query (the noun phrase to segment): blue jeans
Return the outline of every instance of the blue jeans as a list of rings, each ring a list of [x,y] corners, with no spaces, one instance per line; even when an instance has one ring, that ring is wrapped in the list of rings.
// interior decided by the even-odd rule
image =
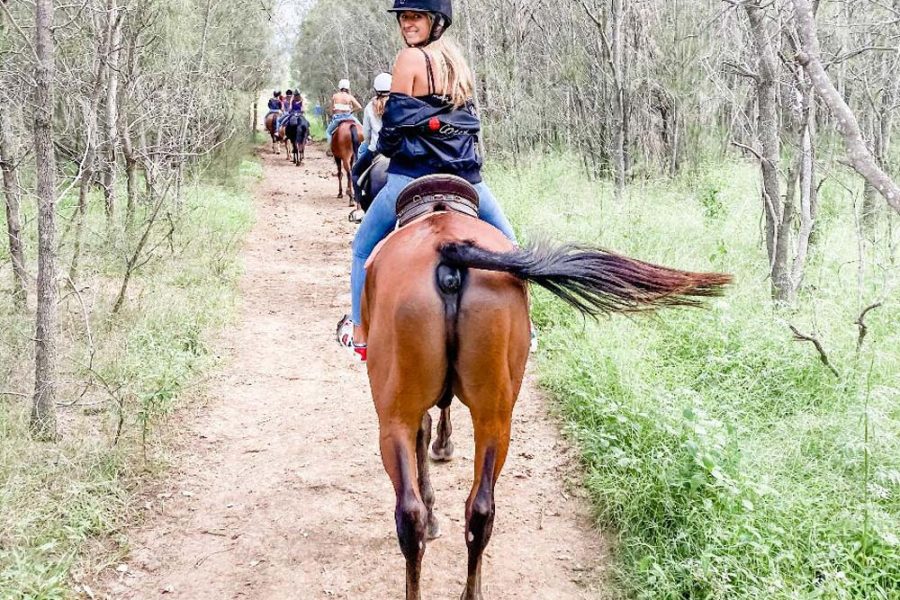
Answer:
[[[362,323],[361,301],[365,283],[365,263],[377,244],[387,236],[396,227],[396,200],[403,188],[415,179],[402,175],[388,174],[386,185],[373,201],[362,222],[352,244],[353,254],[351,277],[351,287],[352,301],[351,320],[358,325]],[[474,186],[479,193],[480,218],[498,229],[511,241],[516,242],[515,234],[511,225],[503,213],[501,208],[487,186],[483,182]]]
[[[352,113],[345,113],[341,114],[334,114],[326,130],[327,138],[327,146],[330,147],[332,135],[337,128],[343,121],[351,119],[355,121],[361,127],[363,126]]]

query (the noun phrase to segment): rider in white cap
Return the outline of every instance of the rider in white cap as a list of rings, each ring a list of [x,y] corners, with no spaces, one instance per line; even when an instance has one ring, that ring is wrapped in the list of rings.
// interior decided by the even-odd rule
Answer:
[[[366,106],[364,110],[363,126],[365,141],[360,145],[357,160],[352,169],[352,178],[357,198],[361,197],[360,191],[357,180],[369,167],[375,158],[379,135],[382,125],[382,118],[392,85],[392,76],[388,73],[381,73],[375,79],[373,85],[375,95]]]
[[[350,92],[350,83],[348,79],[341,79],[338,84],[338,92],[332,96],[332,118],[326,130],[327,136],[327,147],[330,148],[332,134],[344,120],[353,119],[357,124],[362,125],[356,118],[353,113],[363,109],[361,105]]]

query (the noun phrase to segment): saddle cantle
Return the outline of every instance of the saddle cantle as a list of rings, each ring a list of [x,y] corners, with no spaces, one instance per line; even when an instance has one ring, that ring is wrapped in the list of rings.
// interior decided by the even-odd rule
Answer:
[[[402,227],[420,216],[433,212],[444,211],[456,212],[477,218],[479,214],[479,204],[478,193],[474,186],[464,179],[457,176],[445,174],[435,174],[419,178],[408,184],[399,194],[396,205],[396,211],[398,218],[398,226]]]

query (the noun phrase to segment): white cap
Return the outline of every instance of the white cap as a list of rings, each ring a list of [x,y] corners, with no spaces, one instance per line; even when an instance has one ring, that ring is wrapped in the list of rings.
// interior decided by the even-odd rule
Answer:
[[[341,90],[345,89],[349,90],[350,88],[350,81],[347,79],[341,79],[338,84],[338,89]]]
[[[392,75],[388,73],[381,73],[375,78],[373,86],[376,92],[381,93],[385,93],[390,91],[392,84]]]

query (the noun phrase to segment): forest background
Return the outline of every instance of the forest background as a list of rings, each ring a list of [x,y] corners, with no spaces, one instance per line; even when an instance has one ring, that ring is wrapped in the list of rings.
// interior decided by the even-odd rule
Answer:
[[[587,325],[539,293],[534,310],[542,344],[536,367],[580,452],[599,527],[615,536],[615,588],[625,598],[893,598],[900,594],[900,317],[897,300],[897,197],[881,176],[897,174],[894,122],[900,97],[900,2],[773,0],[457,0],[453,33],[476,71],[488,179],[525,240],[543,236],[595,243],[655,262],[736,273],[737,285],[709,310]],[[91,565],[85,558],[129,517],[134,483],[161,465],[152,432],[216,358],[204,340],[232,314],[238,245],[249,224],[247,184],[258,172],[247,151],[261,88],[295,86],[325,107],[337,80],[347,76],[362,101],[376,73],[389,70],[401,43],[385,0],[276,2],[241,0],[88,0],[70,5],[44,0],[2,0],[0,10],[0,153],[9,243],[0,248],[0,513],[0,597],[64,597]]]

